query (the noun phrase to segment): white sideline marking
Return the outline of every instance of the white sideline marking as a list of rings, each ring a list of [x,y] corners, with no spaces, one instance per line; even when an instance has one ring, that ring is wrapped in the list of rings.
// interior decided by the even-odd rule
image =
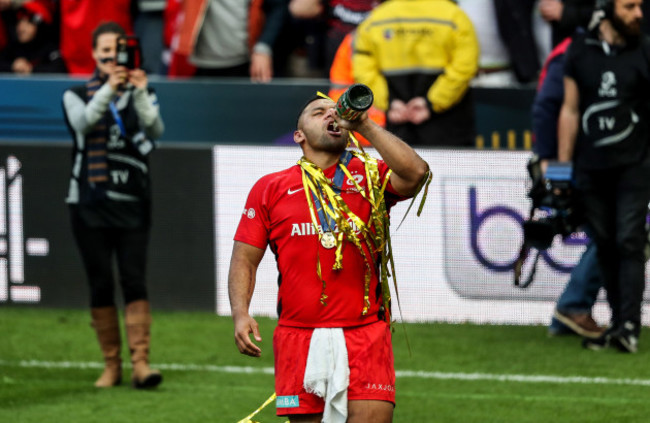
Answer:
[[[650,386],[650,380],[642,379],[596,377],[539,375],[515,375],[480,373],[456,373],[396,370],[396,378],[408,378],[475,381],[480,380],[508,382],[533,383],[582,384],[625,385]],[[163,370],[178,371],[189,371],[244,374],[274,374],[274,369],[270,367],[228,366],[205,365],[173,363],[156,363],[153,367]],[[79,362],[61,361],[57,362],[33,360],[10,361],[0,360],[0,366],[13,367],[40,368],[47,368],[100,369],[105,365],[100,362]]]

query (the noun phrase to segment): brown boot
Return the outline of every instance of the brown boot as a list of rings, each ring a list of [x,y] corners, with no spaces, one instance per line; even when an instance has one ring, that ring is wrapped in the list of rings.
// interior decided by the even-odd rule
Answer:
[[[137,300],[126,305],[125,318],[127,336],[133,368],[132,377],[132,383],[135,388],[150,388],[155,387],[162,382],[162,376],[159,371],[150,369],[148,360],[149,352],[151,319],[149,302],[145,300]]]
[[[116,307],[110,306],[108,307],[91,308],[91,312],[92,320],[91,325],[97,334],[97,338],[105,360],[105,367],[103,373],[95,383],[94,387],[112,387],[121,383],[121,356],[120,358],[121,343],[118,318]]]
[[[556,309],[553,317],[577,334],[586,338],[593,339],[597,339],[605,332],[605,328],[601,327],[596,323],[591,314],[587,312],[577,313],[569,313],[561,312]]]

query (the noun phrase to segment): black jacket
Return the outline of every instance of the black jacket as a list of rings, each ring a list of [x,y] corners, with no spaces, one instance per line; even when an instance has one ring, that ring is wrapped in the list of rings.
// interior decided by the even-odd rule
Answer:
[[[647,105],[650,94],[650,37],[642,35],[638,42],[624,46],[611,46],[598,39],[597,29],[587,34],[576,34],[567,52],[565,68],[565,76],[572,78],[578,86],[580,119],[574,155],[574,161],[578,170],[593,170],[606,169],[638,163],[646,158],[649,139],[650,110]]]
[[[130,228],[148,226],[150,222],[150,182],[148,155],[154,147],[152,140],[161,136],[164,128],[158,110],[157,99],[152,89],[147,91],[127,89],[118,100],[106,82],[88,102],[86,85],[73,87],[65,92],[63,98],[64,117],[74,141],[72,169],[67,201],[72,207],[72,211],[89,227],[113,227]],[[105,158],[106,181],[93,183],[89,164],[97,147],[97,127],[103,127],[107,135],[102,144],[102,154]]]

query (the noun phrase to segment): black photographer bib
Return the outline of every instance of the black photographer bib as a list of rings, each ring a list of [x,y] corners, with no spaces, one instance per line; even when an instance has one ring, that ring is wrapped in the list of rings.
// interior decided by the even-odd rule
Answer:
[[[636,163],[646,158],[650,132],[648,128],[649,110],[647,102],[650,98],[650,68],[648,60],[648,50],[650,41],[644,34],[637,45],[622,47],[613,47],[598,39],[595,33],[576,35],[567,52],[565,71],[565,75],[575,80],[578,86],[580,115],[579,131],[574,154],[574,161],[577,168],[584,170],[594,170],[611,168]]]

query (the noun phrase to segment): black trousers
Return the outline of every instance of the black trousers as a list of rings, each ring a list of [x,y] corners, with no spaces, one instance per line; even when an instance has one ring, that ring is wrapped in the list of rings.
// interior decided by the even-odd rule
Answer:
[[[149,228],[95,228],[86,226],[81,220],[73,215],[72,220],[73,233],[82,258],[90,288],[90,297],[91,307],[115,306],[114,290],[113,257],[115,257],[119,274],[119,279],[125,304],[138,300],[147,300],[146,279],[146,264],[149,233]]]
[[[599,262],[603,273],[605,290],[612,314],[612,325],[618,326],[627,321],[634,323],[636,328],[640,328],[641,318],[641,308],[645,283],[645,259],[644,250],[646,239],[645,223],[650,199],[650,164],[647,160],[641,163],[630,166],[602,171],[576,172],[576,178],[585,210],[587,221],[591,224]]]

